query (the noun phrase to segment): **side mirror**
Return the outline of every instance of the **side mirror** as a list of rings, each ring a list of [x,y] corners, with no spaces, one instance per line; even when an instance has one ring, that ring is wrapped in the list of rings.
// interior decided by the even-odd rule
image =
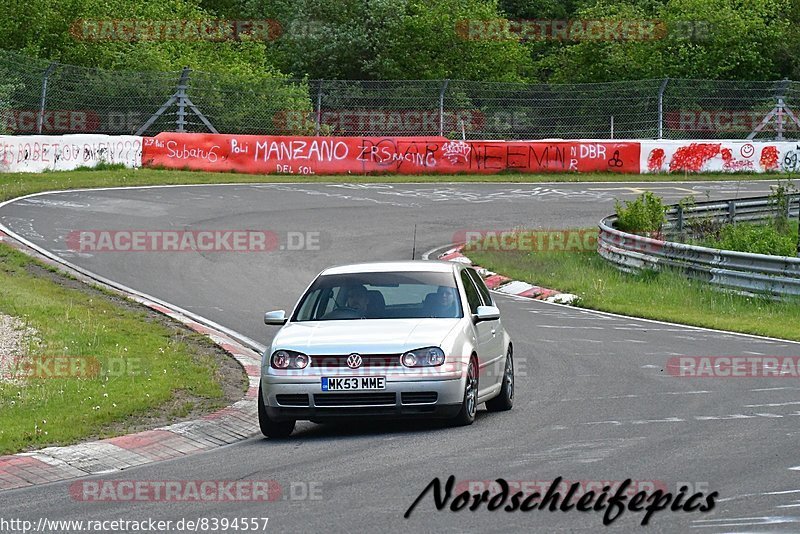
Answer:
[[[478,306],[477,312],[474,316],[476,323],[484,321],[496,320],[500,318],[500,312],[498,308],[494,306]]]
[[[264,323],[268,325],[284,325],[287,321],[286,312],[283,310],[274,311],[266,312],[264,316]]]

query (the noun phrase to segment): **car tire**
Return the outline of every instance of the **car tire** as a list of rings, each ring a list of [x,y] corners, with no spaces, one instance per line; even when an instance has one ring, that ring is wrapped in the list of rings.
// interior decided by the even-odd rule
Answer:
[[[489,412],[497,412],[510,410],[513,406],[514,384],[514,372],[513,355],[511,347],[509,347],[504,368],[504,372],[501,390],[498,396],[486,402],[486,407]]]
[[[290,436],[294,429],[296,424],[295,420],[277,421],[269,417],[264,403],[261,386],[259,386],[258,397],[258,413],[260,430],[265,437],[273,439],[284,439]]]
[[[478,382],[478,372],[476,359],[472,357],[468,365],[465,388],[461,408],[459,412],[452,421],[453,426],[467,426],[472,424],[475,420],[477,408]]]

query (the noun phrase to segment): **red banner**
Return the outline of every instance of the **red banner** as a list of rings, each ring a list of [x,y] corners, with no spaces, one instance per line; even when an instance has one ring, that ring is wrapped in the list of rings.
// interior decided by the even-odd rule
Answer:
[[[441,137],[306,137],[162,133],[155,137],[143,139],[143,166],[212,171],[233,171],[258,174],[373,174],[481,173],[492,174],[509,170],[532,173],[551,172],[600,172],[639,173],[640,142],[523,141],[467,141],[451,140]]]

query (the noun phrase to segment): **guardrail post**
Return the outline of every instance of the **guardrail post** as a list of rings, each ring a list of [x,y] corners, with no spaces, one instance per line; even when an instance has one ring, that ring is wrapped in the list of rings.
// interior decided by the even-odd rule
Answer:
[[[729,200],[728,203],[728,223],[732,223],[731,224],[735,222],[736,210],[736,204],[734,200]]]
[[[683,208],[684,207],[679,204],[676,211],[677,213],[677,228],[678,232],[682,237],[684,224],[683,212]]]

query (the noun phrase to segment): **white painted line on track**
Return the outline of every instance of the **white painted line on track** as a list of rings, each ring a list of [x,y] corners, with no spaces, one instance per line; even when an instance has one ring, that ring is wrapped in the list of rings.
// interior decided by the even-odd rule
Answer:
[[[96,281],[168,308],[197,322],[218,330],[241,342],[258,352],[263,352],[267,347],[246,336],[199,315],[150,295],[139,291],[99,275],[89,270],[74,264],[19,235],[0,223],[0,230],[42,255],[54,261],[78,272]],[[0,208],[17,201],[36,196],[67,191],[52,191],[32,194],[5,201],[0,203]],[[127,187],[123,188],[100,188],[100,190],[119,189],[135,189],[135,187]],[[69,190],[72,191],[92,191],[91,189]],[[169,187],[167,186],[145,186],[145,188],[156,187]]]

